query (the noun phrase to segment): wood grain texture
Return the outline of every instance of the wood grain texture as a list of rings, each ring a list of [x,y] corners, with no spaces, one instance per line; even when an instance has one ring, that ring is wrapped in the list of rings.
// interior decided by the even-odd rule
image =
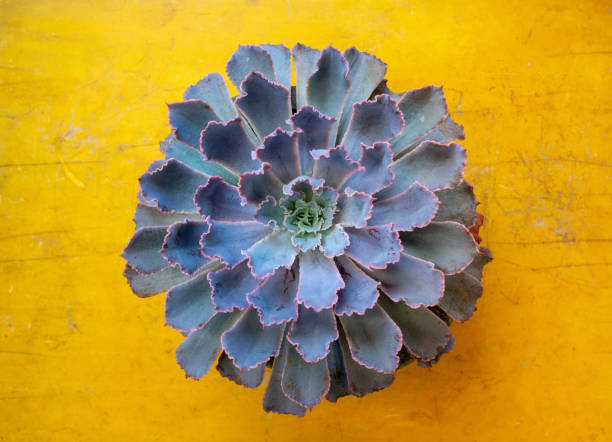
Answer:
[[[21,1],[0,1],[0,321],[0,440],[116,440],[425,441],[603,441],[612,439],[612,319],[612,224],[610,112],[612,108],[612,5],[606,1],[373,1],[205,1]],[[260,407],[264,389],[246,390],[212,372],[200,381],[187,380],[173,358],[181,336],[163,325],[163,296],[142,300],[132,295],[123,277],[120,253],[132,232],[138,178],[151,160],[161,157],[156,144],[168,133],[166,104],[179,100],[185,88],[210,72],[223,72],[225,63],[239,43],[281,42],[291,47],[297,40],[320,49],[331,43],[342,49],[354,45],[387,61],[391,89],[404,90],[429,84],[444,85],[453,118],[465,127],[469,179],[474,185],[487,221],[481,234],[496,258],[484,271],[485,292],[471,321],[452,325],[457,347],[431,370],[410,366],[400,371],[392,387],[362,399],[347,398],[317,407],[303,419],[265,414]]]

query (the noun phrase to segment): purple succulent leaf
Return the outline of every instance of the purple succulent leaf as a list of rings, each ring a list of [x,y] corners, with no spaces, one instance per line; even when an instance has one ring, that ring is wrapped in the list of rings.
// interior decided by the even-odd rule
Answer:
[[[297,277],[295,269],[278,268],[273,274],[262,282],[252,291],[247,296],[248,301],[258,310],[260,321],[265,327],[270,325],[283,323],[298,318],[298,309],[296,301],[297,283]]]
[[[287,338],[296,348],[297,352],[301,355],[304,360],[309,363],[315,363],[325,358],[329,351],[330,344],[338,338],[338,333],[335,316],[332,309],[326,309],[319,312],[299,304],[297,321],[293,321]]]
[[[284,210],[278,205],[276,201],[273,197],[269,196],[268,198],[261,203],[258,207],[255,215],[255,219],[264,224],[270,225],[273,227],[277,227],[283,223],[284,215]]]
[[[296,103],[298,109],[307,104],[307,84],[308,78],[317,70],[317,62],[320,57],[320,51],[311,48],[300,43],[297,43],[292,49],[292,56],[295,73],[296,83]]]
[[[402,334],[398,326],[394,323],[386,312],[380,306],[376,305],[371,309],[366,311],[363,315],[339,316],[353,359],[360,364],[370,369],[383,373],[394,373],[400,360],[397,355],[402,346]]]
[[[211,177],[205,185],[198,188],[194,196],[194,200],[201,216],[208,217],[214,220],[227,221],[244,221],[253,220],[255,216],[257,208],[251,205],[244,205],[241,197],[236,187],[228,185],[219,177]]]
[[[179,346],[176,351],[177,362],[185,372],[187,377],[200,378],[206,374],[221,352],[221,346],[220,339],[222,334],[231,327],[241,316],[243,312],[234,312],[232,313],[217,313],[201,328],[190,333],[187,337]]]
[[[465,139],[465,135],[463,131],[463,127],[455,122],[448,116],[434,128],[412,143],[403,149],[404,154],[405,153],[409,152],[415,148],[424,141],[428,140],[437,142],[442,144],[446,144],[454,140],[461,140]]]
[[[141,273],[146,274],[154,273],[166,267],[168,264],[159,252],[162,246],[166,232],[166,227],[144,227],[137,230],[123,251],[121,255],[131,267]]]
[[[209,220],[211,227],[209,232],[201,238],[200,243],[204,254],[211,257],[218,257],[230,266],[234,266],[244,260],[243,251],[249,248],[255,243],[266,236],[271,230],[271,228],[256,221],[246,222],[230,222]]]
[[[324,255],[329,258],[342,255],[349,244],[349,238],[343,227],[337,224],[321,233],[321,241],[320,248]]]
[[[298,148],[298,132],[288,132],[281,129],[278,129],[270,135],[266,136],[263,140],[263,145],[255,151],[257,156],[262,162],[270,164],[275,174],[283,183],[287,183],[301,174],[300,159]]]
[[[391,168],[396,180],[388,187],[379,192],[376,197],[380,199],[386,199],[401,193],[416,181],[433,191],[453,188],[461,183],[466,163],[466,151],[459,145],[453,142],[447,145],[426,141],[394,163]]]
[[[309,176],[300,176],[295,178],[291,181],[283,186],[283,194],[290,196],[297,192],[301,192],[307,199],[311,199],[313,196],[315,191],[321,188],[324,184],[324,180],[322,179],[313,178]]]
[[[435,193],[441,204],[433,221],[456,221],[461,223],[468,227],[473,225],[476,219],[476,207],[478,203],[475,198],[472,185],[465,180],[454,189],[442,190]]]
[[[256,388],[262,383],[265,372],[265,362],[256,367],[248,370],[241,370],[237,367],[234,364],[224,351],[222,352],[216,367],[217,371],[224,377],[238,384],[247,388]]]
[[[344,52],[344,56],[349,64],[349,71],[348,76],[351,86],[345,101],[341,118],[339,124],[338,139],[342,139],[351,119],[353,111],[353,105],[367,99],[383,78],[386,72],[386,64],[374,56],[365,52],[358,51],[355,47],[351,47]]]
[[[444,121],[449,119],[447,106],[442,88],[435,86],[427,86],[422,88],[409,91],[404,93],[398,103],[399,108],[404,116],[405,123],[405,127],[402,133],[395,139],[391,143],[394,154],[398,155],[407,151],[418,142],[427,139],[432,139],[430,136],[440,125]],[[463,134],[461,127],[455,124],[459,129],[454,136],[449,139],[461,139]]]
[[[370,97],[371,98],[373,98],[378,95],[382,94],[386,94],[390,96],[391,98],[397,102],[400,100],[403,94],[399,93],[395,93],[390,90],[387,84],[387,79],[383,79],[377,86],[372,93]]]
[[[330,379],[326,360],[321,360],[317,362],[313,363],[306,362],[298,352],[292,345],[287,345],[287,358],[281,381],[281,386],[284,394],[302,406],[309,409],[313,407],[319,403],[329,390],[330,384]]]
[[[269,52],[260,46],[252,45],[239,45],[238,49],[231,56],[226,65],[226,72],[230,80],[239,91],[242,83],[248,75],[253,72],[257,72],[271,81],[276,81],[276,76],[272,57]]]
[[[221,120],[209,104],[201,100],[190,100],[186,101],[168,104],[170,126],[175,129],[177,139],[187,144],[196,148],[200,146],[200,135],[209,122]]]
[[[241,176],[238,184],[240,195],[248,202],[254,204],[259,204],[266,200],[269,196],[273,196],[278,201],[283,195],[283,187],[282,183],[274,173],[271,166],[265,162],[260,170],[253,172],[247,172]]]
[[[213,293],[211,293],[212,301],[218,311],[225,312],[231,312],[235,308],[245,310],[249,305],[246,295],[257,288],[258,282],[252,275],[245,260],[239,264],[229,268],[225,268],[208,274],[208,280]]]
[[[450,338],[450,332],[445,322],[428,309],[424,307],[416,308],[412,308],[402,301],[394,302],[382,295],[378,302],[382,307],[401,330],[404,345],[411,355],[419,360],[428,361],[435,359],[446,346]]]
[[[348,70],[348,64],[341,52],[330,46],[321,51],[320,57],[317,62],[317,70],[308,78],[306,90],[307,103],[313,106],[326,116],[335,118],[337,120],[340,116],[346,96],[350,87],[350,83],[347,78]],[[334,124],[327,144],[331,147],[335,144],[337,129],[337,124]]]
[[[167,293],[165,307],[165,319],[166,325],[178,330],[196,330],[204,325],[215,315],[216,311],[215,306],[211,300],[211,289],[207,279],[207,273],[203,272],[194,278],[181,284],[172,287]]]
[[[385,269],[370,271],[371,275],[377,280],[381,282],[381,290],[386,294],[394,301],[402,300],[413,308],[417,308],[420,306],[432,306],[437,304],[443,295],[444,291],[444,276],[442,272],[434,268],[434,265],[430,262],[402,253],[400,260],[396,263],[390,265]]]
[[[385,226],[371,227],[361,229],[357,229],[348,227],[345,229],[349,236],[350,244],[345,253],[351,258],[366,268],[375,269],[385,268],[389,264],[399,261],[402,248],[398,233],[392,230],[390,225]]]
[[[336,120],[320,113],[318,110],[311,106],[302,106],[291,118],[292,125],[294,130],[299,132],[298,139],[298,146],[301,168],[301,174],[309,174],[313,171],[314,161],[310,153],[311,150],[326,149],[331,142],[331,131],[335,124]]]
[[[152,296],[166,291],[175,285],[180,284],[190,279],[190,276],[186,275],[176,267],[172,266],[168,266],[157,272],[147,275],[142,274],[133,268],[128,264],[126,264],[123,275],[127,280],[133,292],[139,297],[144,298]]]
[[[353,189],[347,189],[344,193],[340,195],[337,205],[337,210],[334,221],[339,224],[350,227],[363,228],[367,225],[372,214],[373,206],[373,198],[368,194],[361,192],[354,191]]]
[[[461,224],[451,221],[433,222],[426,227],[409,232],[401,232],[401,238],[405,253],[432,262],[446,274],[454,274],[463,271],[472,261],[478,253],[478,249],[470,232]]]
[[[209,104],[222,121],[228,121],[238,116],[230,96],[224,79],[222,75],[218,73],[211,73],[199,81],[194,85],[188,87],[183,96],[184,100],[200,100]]]
[[[248,248],[245,248],[243,254],[248,257],[248,261],[251,271],[255,277],[260,278],[270,275],[279,267],[290,268],[292,265],[298,252],[297,248],[291,243],[291,236],[288,231],[282,230],[273,232],[261,239]]]
[[[192,220],[200,220],[201,216],[197,213],[193,212],[164,212],[155,207],[148,206],[140,203],[136,207],[135,215],[133,219],[137,230],[143,227],[167,227],[175,222],[187,219]]]
[[[469,274],[479,280],[483,279],[482,278],[482,272],[485,265],[492,261],[493,258],[489,249],[485,247],[478,247],[478,253],[470,265],[465,269],[465,273]]]
[[[183,163],[174,159],[170,159],[164,163],[161,167],[149,172],[144,173],[140,178],[140,184],[141,192],[147,200],[155,202],[158,208],[166,212],[195,212],[196,208],[193,200],[193,196],[198,187],[207,183],[207,176],[189,167]]]
[[[268,52],[272,59],[274,70],[276,77],[276,81],[288,89],[291,89],[291,57],[290,50],[282,44],[262,44],[261,47]]]
[[[292,414],[302,418],[305,414],[306,409],[293,400],[289,399],[283,392],[281,384],[286,363],[289,344],[287,340],[283,337],[280,350],[278,356],[274,358],[270,379],[263,398],[263,407],[266,412],[272,412],[284,414]]]
[[[255,145],[251,141],[244,128],[242,118],[238,117],[225,123],[215,122],[210,122],[206,127],[201,134],[200,145],[201,150],[207,159],[217,162],[237,173],[242,173],[259,169],[261,165],[259,161],[252,158],[252,153],[255,149]]]
[[[373,279],[361,270],[358,266],[345,256],[336,258],[337,266],[346,286],[338,292],[338,300],[334,308],[335,314],[339,316],[344,315],[351,315],[355,314],[362,315],[368,310],[373,308],[379,296],[378,290],[379,282]]]
[[[341,146],[326,149],[312,150],[310,153],[314,160],[313,172],[313,176],[324,180],[326,186],[337,188],[341,187],[344,182],[355,172],[359,169],[359,164],[350,159],[345,149]]]
[[[265,327],[261,324],[257,312],[252,306],[233,326],[222,335],[221,340],[223,348],[227,354],[238,368],[244,370],[251,369],[267,361],[269,358],[278,354],[281,338],[283,334],[284,325],[272,325]]]
[[[177,222],[168,227],[163,243],[161,253],[166,260],[172,265],[177,264],[183,272],[190,275],[193,274],[204,265],[211,262],[211,258],[203,255],[200,248],[199,241],[203,234],[208,233],[210,226],[208,222],[204,221],[194,221],[187,220]]]
[[[321,233],[300,233],[295,235],[291,239],[292,244],[296,247],[302,252],[305,252],[314,249],[321,244]]]
[[[476,303],[482,294],[482,285],[480,281],[468,273],[463,272],[458,274],[447,276],[445,280],[445,290],[444,295],[440,301],[439,306],[452,318],[457,321],[464,322],[471,318],[476,309]]]
[[[235,100],[235,105],[245,117],[255,132],[259,139],[263,140],[264,137],[278,128],[289,130],[287,122],[291,114],[291,106],[290,93],[288,89],[281,85],[268,80],[258,72],[252,72],[245,78],[240,87],[243,94]]]
[[[376,142],[386,142],[400,133],[404,126],[403,117],[396,104],[388,95],[380,95],[371,101],[365,101],[355,104],[353,108],[353,114],[341,144],[345,146],[350,158],[356,161],[360,159],[362,152],[361,144],[372,145]]]
[[[331,307],[337,302],[337,292],[344,287],[344,282],[334,261],[326,257],[320,251],[314,250],[299,255],[299,283],[297,295],[297,301],[305,306],[313,309],[318,312]]]
[[[348,178],[340,189],[343,190],[350,187],[355,190],[366,193],[373,194],[392,184],[394,180],[394,175],[390,167],[393,160],[392,152],[389,144],[385,142],[377,142],[372,146],[361,145],[362,153],[359,161],[360,169],[356,171]]]
[[[368,224],[372,226],[384,225],[392,223],[395,230],[402,231],[409,231],[426,226],[430,223],[438,211],[439,201],[435,194],[417,182],[415,182],[407,189],[402,193],[394,196],[388,199],[381,200],[377,200],[374,204]]]
[[[340,335],[339,342],[342,354],[347,381],[350,392],[356,396],[361,397],[366,395],[383,389],[391,385],[395,378],[394,374],[389,374],[370,369],[359,363],[354,360],[346,338],[341,330]],[[401,335],[399,338],[401,344]]]
[[[330,344],[329,352],[326,359],[330,376],[330,388],[326,396],[326,399],[334,403],[341,397],[352,394],[349,388],[342,352],[338,341],[335,341]]]
[[[455,339],[451,333],[448,343],[444,349],[437,355],[437,357],[430,361],[426,361],[420,360],[418,361],[418,365],[423,368],[429,368],[433,366],[433,364],[437,363],[442,355],[449,353],[453,348],[455,343]]]

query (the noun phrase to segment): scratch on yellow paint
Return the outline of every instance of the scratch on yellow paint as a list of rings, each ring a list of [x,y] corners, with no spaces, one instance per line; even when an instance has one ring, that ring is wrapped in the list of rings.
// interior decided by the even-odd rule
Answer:
[[[430,441],[604,441],[612,439],[612,322],[609,317],[612,305],[612,214],[610,120],[612,105],[611,59],[612,21],[610,5],[600,1],[493,2],[365,0],[290,1],[252,0],[225,2],[204,0],[98,1],[1,1],[0,44],[0,325],[0,440],[21,441],[46,440],[383,441],[409,440]],[[131,234],[138,175],[160,154],[156,144],[168,133],[165,103],[179,100],[184,89],[209,72],[220,71],[239,43],[282,42],[290,46],[299,41],[314,47],[355,45],[386,60],[390,86],[397,91],[432,84],[443,85],[453,117],[465,127],[469,180],[475,185],[487,220],[481,235],[497,259],[485,270],[485,293],[472,320],[451,326],[457,341],[455,349],[430,371],[411,366],[401,371],[391,388],[362,399],[348,398],[319,406],[303,419],[265,414],[260,407],[263,390],[247,390],[226,381],[213,372],[200,381],[186,380],[173,358],[181,336],[163,325],[163,296],[141,301],[131,294],[121,274],[123,263],[118,255]]]

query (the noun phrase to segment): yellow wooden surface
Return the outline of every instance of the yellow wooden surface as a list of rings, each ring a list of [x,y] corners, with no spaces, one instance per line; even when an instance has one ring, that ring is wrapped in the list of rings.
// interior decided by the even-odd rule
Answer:
[[[352,1],[205,1],[48,1],[0,1],[0,440],[42,440],[379,441],[597,441],[612,440],[612,257],[612,196],[611,83],[612,5],[607,1]],[[320,48],[332,43],[341,49],[354,45],[386,60],[391,88],[404,90],[430,84],[444,85],[453,118],[465,126],[469,177],[474,184],[487,220],[481,235],[496,257],[484,274],[485,294],[469,323],[452,325],[457,347],[430,371],[411,366],[400,371],[392,387],[362,399],[348,398],[318,406],[303,419],[265,414],[261,408],[263,389],[247,390],[220,378],[214,370],[201,381],[186,380],[173,355],[182,336],[163,325],[163,295],[143,301],[132,295],[122,275],[120,252],[132,232],[138,178],[151,160],[161,157],[156,144],[168,133],[166,102],[179,100],[185,87],[212,71],[220,71],[239,43],[282,42],[291,47],[297,41]]]

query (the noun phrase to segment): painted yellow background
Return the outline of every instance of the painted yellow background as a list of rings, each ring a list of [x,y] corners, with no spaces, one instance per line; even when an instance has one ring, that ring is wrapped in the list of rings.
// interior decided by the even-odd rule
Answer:
[[[612,440],[612,197],[611,82],[612,4],[608,1],[532,1],[267,1],[59,1],[0,1],[0,378],[0,440],[319,441],[599,441]],[[471,322],[451,326],[458,341],[454,351],[429,371],[409,365],[389,389],[362,399],[348,398],[316,407],[305,419],[265,414],[260,405],[264,389],[245,390],[212,373],[200,381],[186,380],[173,355],[182,336],[163,325],[163,295],[143,301],[132,295],[122,275],[123,261],[118,255],[131,234],[138,178],[151,160],[161,157],[156,144],[168,133],[166,103],[179,100],[185,87],[212,71],[220,71],[239,43],[282,42],[291,47],[297,41],[320,48],[332,43],[341,49],[354,45],[386,60],[391,89],[404,90],[430,84],[444,85],[453,118],[465,126],[469,178],[475,185],[486,220],[482,235],[496,260],[485,269],[485,293]]]

